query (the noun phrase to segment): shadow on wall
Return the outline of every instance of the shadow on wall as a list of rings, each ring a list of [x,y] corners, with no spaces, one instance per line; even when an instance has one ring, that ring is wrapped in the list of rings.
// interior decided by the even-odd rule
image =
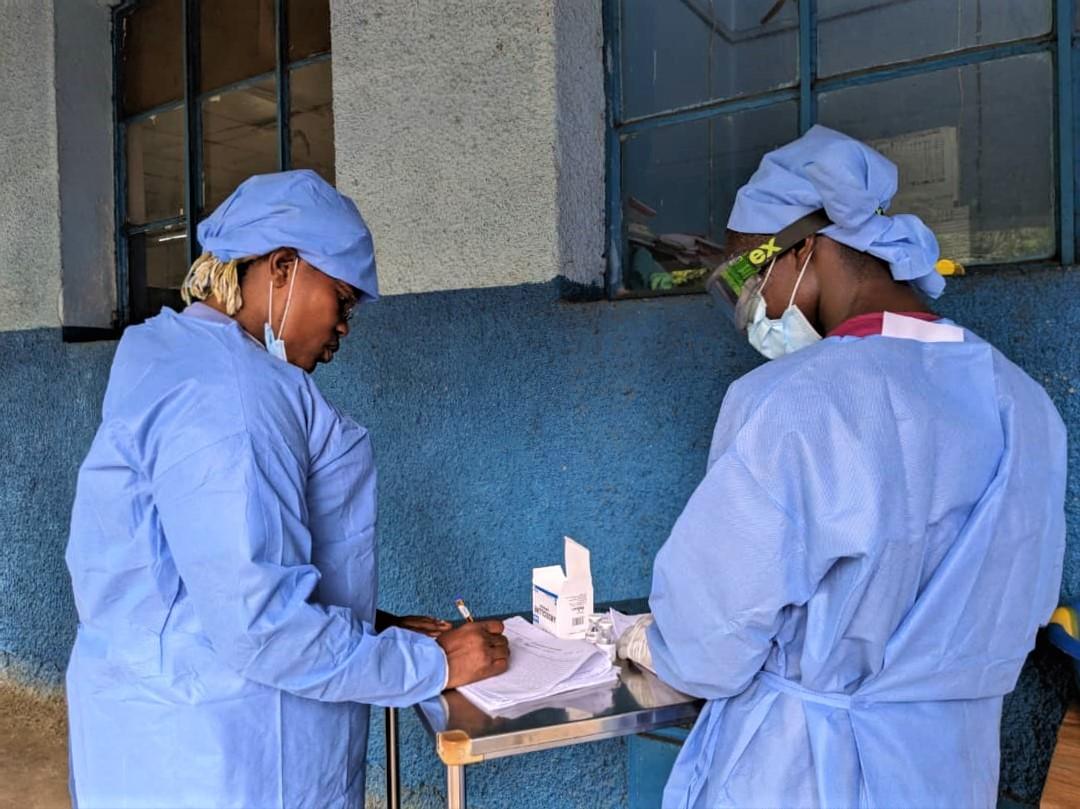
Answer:
[[[337,360],[316,373],[328,398],[370,428],[380,469],[381,607],[453,616],[453,595],[464,592],[478,613],[520,610],[529,604],[529,568],[561,559],[561,536],[567,532],[591,547],[597,600],[640,596],[648,592],[652,558],[703,472],[713,423],[728,382],[755,366],[757,358],[704,296],[580,304],[561,302],[556,283],[390,297],[361,310]],[[55,331],[0,333],[0,419],[12,428],[0,432],[0,457],[11,458],[0,503],[0,650],[36,665],[38,680],[59,682],[76,623],[63,558],[75,473],[95,431],[114,344],[64,345]],[[1080,308],[1056,303],[1080,298],[1080,277],[1066,272],[985,272],[953,282],[940,310],[984,335],[1047,387],[1070,427],[1072,468],[1079,469],[1080,381],[1073,357],[1080,355]],[[605,743],[485,764],[473,772],[469,790],[478,806],[495,805],[510,789],[522,796],[522,807],[565,805],[565,786],[582,807],[621,806],[627,801],[622,742]],[[1004,713],[1003,789],[1031,803],[1040,791],[1061,703],[1052,666],[1028,666]],[[438,806],[444,776],[412,717],[403,720],[403,768],[418,806]],[[1073,541],[1066,565],[1065,594],[1080,596],[1080,559]],[[1070,538],[1078,531],[1076,476],[1069,487]],[[381,722],[375,722],[371,761],[381,760]],[[372,770],[372,789],[382,791],[380,775]],[[589,790],[573,774],[591,773]]]

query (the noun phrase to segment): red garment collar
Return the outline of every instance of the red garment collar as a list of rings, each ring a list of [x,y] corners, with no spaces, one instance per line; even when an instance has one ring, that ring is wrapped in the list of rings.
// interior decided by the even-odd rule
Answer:
[[[883,323],[884,312],[872,312],[856,316],[843,322],[828,333],[826,337],[864,337],[881,334]],[[898,315],[930,322],[939,320],[940,316],[932,313],[922,312],[897,312]]]

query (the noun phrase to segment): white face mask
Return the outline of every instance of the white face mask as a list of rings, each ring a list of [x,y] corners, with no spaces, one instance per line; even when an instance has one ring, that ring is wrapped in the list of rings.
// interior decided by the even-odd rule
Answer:
[[[272,355],[283,361],[287,361],[285,343],[282,337],[284,333],[286,321],[290,306],[293,289],[298,271],[298,259],[295,260],[287,298],[280,327],[276,338],[270,321],[264,324],[264,341],[267,351]],[[272,322],[273,312],[273,278],[271,278],[269,288],[268,317]]]
[[[774,258],[761,286],[755,290],[749,303],[750,315],[747,327],[747,337],[751,345],[768,359],[774,359],[821,341],[822,337],[813,327],[799,308],[794,305],[795,296],[812,255],[812,250],[802,266],[787,307],[780,319],[767,318],[767,306],[762,293],[776,262]]]

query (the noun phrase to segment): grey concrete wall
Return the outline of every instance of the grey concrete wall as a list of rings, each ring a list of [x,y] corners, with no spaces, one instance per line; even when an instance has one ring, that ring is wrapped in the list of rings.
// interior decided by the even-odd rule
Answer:
[[[602,3],[577,0],[554,0],[555,29],[556,109],[555,126],[556,196],[558,275],[578,284],[600,287],[604,284],[605,214],[605,148],[606,104],[603,65]]]
[[[107,4],[96,0],[54,0],[55,16],[56,123],[60,193],[62,320],[64,326],[109,327],[116,304],[115,201],[112,96],[111,13]]]
[[[0,3],[0,111],[0,295],[0,331],[59,325],[60,265],[60,231],[56,114],[54,90],[54,36],[52,3],[39,0],[6,0]]]
[[[550,0],[507,3],[500,0],[449,0],[444,3],[335,0],[332,4],[335,133],[338,187],[356,198],[376,235],[382,291],[389,294],[511,285],[547,281],[562,273],[598,283],[602,273],[603,173],[603,93],[600,4]]]

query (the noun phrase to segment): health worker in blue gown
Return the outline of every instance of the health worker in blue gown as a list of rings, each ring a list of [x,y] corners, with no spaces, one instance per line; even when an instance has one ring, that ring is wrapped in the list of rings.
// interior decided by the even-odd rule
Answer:
[[[995,807],[997,798],[1002,697],[1013,689],[1039,626],[1047,621],[1059,596],[1065,534],[1066,435],[1059,415],[1043,389],[995,348],[970,331],[931,312],[925,301],[943,292],[936,239],[918,217],[886,213],[897,188],[897,167],[866,145],[825,127],[814,127],[798,140],[767,154],[734,203],[725,243],[733,258],[718,266],[707,286],[752,345],[771,360],[730,385],[722,404],[705,473],[654,562],[651,614],[621,640],[623,652],[653,668],[664,681],[707,702],[673,768],[664,795],[664,807]]]
[[[197,230],[203,254],[184,280],[185,311],[163,313],[125,331],[115,354],[96,437],[79,473],[67,555],[80,623],[67,674],[73,802],[80,809],[131,807],[303,807],[326,809],[362,807],[369,705],[404,706],[506,669],[508,648],[497,621],[454,628],[433,618],[388,616],[377,625],[376,474],[368,432],[325,400],[309,374],[338,350],[356,305],[378,298],[372,240],[355,204],[309,170],[250,177]]]

